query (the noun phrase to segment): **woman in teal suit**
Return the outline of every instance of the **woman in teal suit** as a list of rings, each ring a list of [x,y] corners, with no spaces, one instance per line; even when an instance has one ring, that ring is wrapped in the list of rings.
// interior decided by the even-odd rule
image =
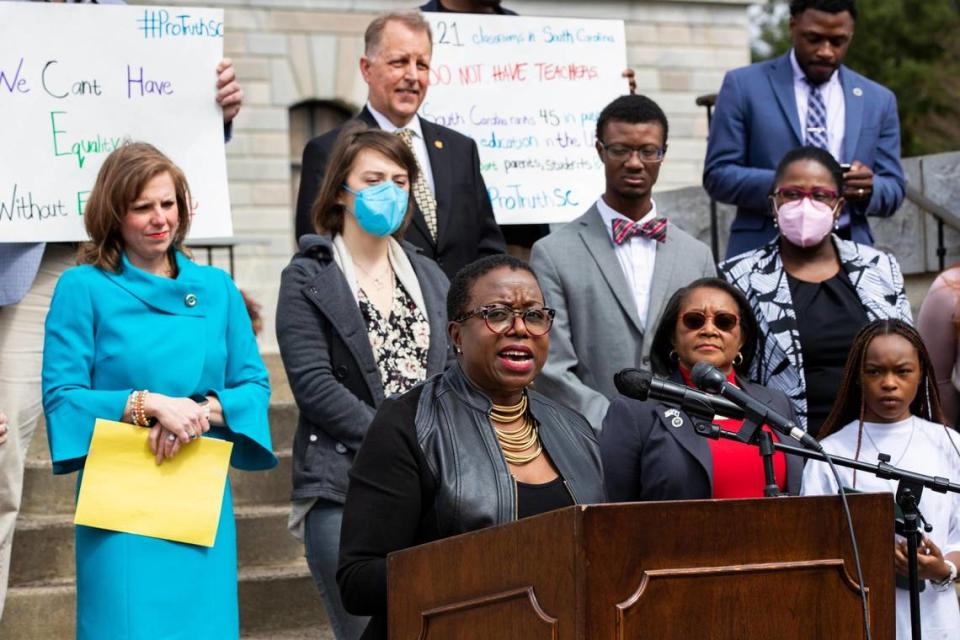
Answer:
[[[159,465],[203,435],[232,441],[232,466],[246,470],[264,470],[275,465],[268,424],[269,383],[240,293],[227,274],[216,268],[195,265],[181,248],[189,227],[190,195],[183,173],[155,147],[133,142],[114,151],[103,164],[86,206],[83,220],[92,241],[82,248],[78,266],[65,272],[57,285],[47,318],[43,368],[43,398],[54,473],[82,472],[96,418],[119,420],[150,428],[149,443]],[[236,535],[228,480],[214,546],[209,548],[83,526],[76,526],[78,639],[238,638]]]

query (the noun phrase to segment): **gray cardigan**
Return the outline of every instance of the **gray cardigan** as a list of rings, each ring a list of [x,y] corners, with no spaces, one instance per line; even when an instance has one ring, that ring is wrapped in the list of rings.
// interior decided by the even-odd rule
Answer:
[[[276,320],[277,337],[284,366],[300,413],[293,445],[293,499],[318,497],[342,504],[346,495],[348,471],[378,407],[384,399],[384,391],[364,320],[346,279],[334,259],[332,237],[309,234],[300,238],[300,249],[282,273]],[[420,284],[430,327],[430,342],[427,361],[427,376],[442,372],[451,356],[446,333],[445,299],[449,283],[441,269],[410,243],[401,242]]]

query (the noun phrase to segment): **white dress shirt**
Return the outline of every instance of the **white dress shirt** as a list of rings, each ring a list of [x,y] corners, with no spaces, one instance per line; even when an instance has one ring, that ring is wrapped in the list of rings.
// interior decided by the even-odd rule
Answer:
[[[633,294],[639,319],[645,328],[647,327],[647,315],[649,307],[650,291],[656,256],[657,241],[641,236],[635,236],[621,245],[613,243],[613,220],[620,218],[633,223],[631,219],[614,210],[600,197],[596,204],[629,288]],[[637,224],[642,224],[656,217],[657,209],[655,202],[652,202],[652,208]]]
[[[368,101],[366,107],[372,115],[380,128],[385,131],[395,133],[402,129],[408,129],[412,131],[413,148],[415,155],[431,193],[436,194],[431,165],[418,114],[412,120],[403,127],[396,127],[389,119],[374,108]]]
[[[827,116],[827,134],[828,150],[839,163],[852,162],[854,158],[843,158],[843,140],[845,132],[845,101],[838,71],[834,71],[830,78],[819,87],[823,98]],[[806,80],[806,76],[800,67],[796,58],[795,51],[791,50],[789,57],[794,74],[794,88],[801,133],[804,133],[804,143],[806,143],[805,131],[810,87]]]

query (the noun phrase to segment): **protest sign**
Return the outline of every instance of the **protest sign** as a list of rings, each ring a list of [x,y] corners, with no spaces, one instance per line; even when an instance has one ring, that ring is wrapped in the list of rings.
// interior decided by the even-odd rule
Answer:
[[[434,30],[429,92],[419,112],[424,118],[472,137],[478,144],[482,171],[499,224],[542,222],[566,222],[582,213],[604,191],[604,171],[595,149],[595,126],[600,110],[614,98],[627,92],[627,81],[620,75],[627,65],[623,21],[430,13],[426,15]]]
[[[216,66],[223,54],[223,10],[177,7],[0,2],[0,140],[0,242],[67,241],[87,239],[81,213],[104,158],[127,139],[153,143],[184,170],[192,191],[194,210],[191,239],[232,236],[224,147],[222,113],[216,102]]]

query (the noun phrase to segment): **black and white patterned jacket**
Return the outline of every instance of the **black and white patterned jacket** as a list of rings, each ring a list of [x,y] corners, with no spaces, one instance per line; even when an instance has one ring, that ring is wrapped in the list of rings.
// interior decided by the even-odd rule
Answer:
[[[781,390],[791,399],[802,427],[806,429],[807,411],[803,358],[796,314],[794,309],[787,277],[780,258],[779,237],[763,247],[722,262],[719,266],[720,275],[745,293],[758,320],[758,349],[751,371],[751,379],[758,384]],[[844,240],[834,235],[832,239],[842,267],[851,281],[870,320],[896,318],[912,323],[911,309],[905,292],[902,273],[895,257],[872,247]]]

